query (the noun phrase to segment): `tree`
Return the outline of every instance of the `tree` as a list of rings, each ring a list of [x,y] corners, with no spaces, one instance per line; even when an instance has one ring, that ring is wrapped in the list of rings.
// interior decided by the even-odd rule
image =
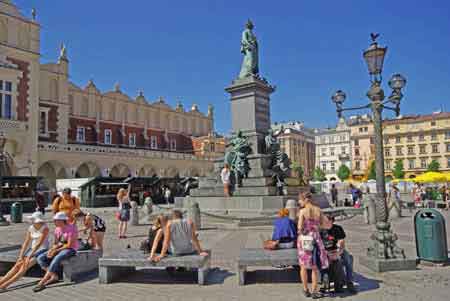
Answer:
[[[350,173],[351,173],[350,169],[344,164],[340,166],[338,170],[337,175],[341,181],[344,181],[350,177]]]
[[[317,167],[314,169],[313,176],[314,181],[318,181],[323,182],[321,181],[326,181],[325,172],[320,169],[321,168]]]
[[[368,179],[371,180],[376,180],[376,170],[375,161],[372,161],[369,167]]]
[[[393,170],[393,174],[396,179],[400,179],[404,178],[405,173],[404,170],[403,160],[398,159],[398,160],[395,161],[394,169]]]
[[[291,166],[292,171],[296,174],[297,178],[300,179],[301,183],[304,183],[304,170],[300,163],[294,161]]]
[[[428,166],[428,171],[437,172],[439,171],[440,167],[440,165],[438,161],[436,160],[432,160]]]

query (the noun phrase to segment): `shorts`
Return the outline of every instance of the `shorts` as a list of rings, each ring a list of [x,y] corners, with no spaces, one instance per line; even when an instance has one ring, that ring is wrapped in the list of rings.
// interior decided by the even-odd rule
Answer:
[[[33,258],[37,258],[40,255],[48,251],[48,250],[44,248],[40,248],[42,249],[37,250],[33,256]],[[29,257],[29,256],[31,253],[32,249],[30,248],[29,248],[25,251],[24,256],[25,257]]]

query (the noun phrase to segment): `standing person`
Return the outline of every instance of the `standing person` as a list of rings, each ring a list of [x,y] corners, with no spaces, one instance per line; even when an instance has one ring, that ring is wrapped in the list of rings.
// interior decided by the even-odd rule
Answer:
[[[360,190],[357,188],[352,184],[350,184],[350,190],[352,197],[352,201],[354,202],[350,205],[354,205],[358,200],[360,195]]]
[[[75,255],[78,248],[78,230],[75,224],[69,222],[69,217],[63,212],[58,212],[53,218],[56,227],[54,231],[54,244],[49,250],[49,251],[42,254],[36,259],[41,268],[46,271],[45,275],[40,281],[37,286],[33,288],[34,293],[44,290],[47,285],[54,283],[58,281],[58,275],[61,270],[61,265],[62,261]]]
[[[389,210],[395,207],[399,214],[400,217],[401,215],[401,206],[400,201],[401,203],[400,191],[398,188],[395,184],[392,184],[391,188],[389,192],[389,199],[390,203]]]
[[[130,219],[130,211],[131,207],[129,195],[129,189],[120,188],[118,192],[117,197],[117,198],[119,205],[118,210],[119,208],[118,215],[119,224],[118,231],[119,231],[118,235],[119,239],[126,238],[128,237],[126,235],[128,223]]]
[[[231,172],[228,163],[225,163],[223,168],[221,172],[221,179],[223,184],[224,190],[224,196],[226,197],[230,197],[230,180]]]
[[[36,207],[36,211],[38,211],[42,213],[42,215],[45,215],[45,209],[46,205],[44,193],[42,184],[39,183],[36,188],[35,197]]]
[[[445,184],[441,187],[440,191],[442,199],[442,203],[443,201],[446,206],[445,209],[448,210],[447,199],[447,185]]]
[[[29,218],[32,223],[28,229],[26,234],[25,239],[19,252],[19,255],[16,263],[11,269],[0,281],[0,292],[4,291],[13,283],[21,278],[31,266],[33,266],[37,257],[47,251],[49,247],[49,242],[48,237],[49,231],[48,227],[43,218],[43,214],[38,211],[32,214]]]
[[[332,203],[336,208],[338,204],[338,191],[335,184],[334,185],[333,183],[330,191],[332,202]]]
[[[102,219],[96,215],[90,213],[86,213],[77,209],[73,211],[75,221],[79,221],[81,225],[79,232],[83,232],[84,234],[88,234],[88,242],[92,249],[99,250],[103,251],[103,245],[104,237],[106,230],[106,225],[103,219]]]
[[[154,257],[152,260],[158,262],[169,253],[176,256],[181,255],[197,253],[201,256],[208,256],[209,254],[203,251],[197,236],[195,224],[189,219],[183,219],[182,213],[175,209],[172,214],[172,219],[168,221],[164,231],[164,240],[162,250],[159,256]]]
[[[312,196],[311,192],[301,193],[299,202],[301,208],[299,213],[298,230],[298,238],[297,243],[299,263],[301,268],[300,275],[304,290],[304,295],[316,299],[323,297],[319,290],[318,285],[319,268],[324,269],[328,268],[328,260],[327,253],[320,235],[320,226],[327,221],[320,208],[312,203]],[[308,270],[311,270],[312,290],[310,291],[308,287]],[[320,258],[320,265],[317,259]]]
[[[52,204],[52,209],[54,214],[55,214],[59,212],[64,212],[69,219],[69,223],[73,222],[73,210],[78,209],[80,209],[80,200],[76,197],[71,195],[72,191],[69,187],[67,187],[63,189],[62,196],[59,196],[55,198]]]
[[[164,197],[166,201],[167,204],[170,204],[171,195],[171,191],[168,186],[167,188],[166,186],[164,193]]]

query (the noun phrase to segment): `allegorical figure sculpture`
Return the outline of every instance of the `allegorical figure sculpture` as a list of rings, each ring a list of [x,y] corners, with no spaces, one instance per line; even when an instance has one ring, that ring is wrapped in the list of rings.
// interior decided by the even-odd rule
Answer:
[[[282,195],[283,188],[285,185],[284,181],[287,176],[288,178],[290,171],[290,161],[287,155],[281,150],[279,142],[277,137],[285,131],[281,127],[280,133],[276,136],[272,129],[269,129],[267,134],[265,138],[266,154],[271,155],[271,161],[270,168],[273,172],[272,176],[276,185],[278,189],[278,194]]]
[[[244,56],[239,77],[240,78],[245,78],[251,76],[256,76],[259,74],[258,59],[258,43],[256,37],[252,31],[254,27],[253,23],[249,19],[246,26],[246,29],[242,32],[241,47],[241,52]]]
[[[236,179],[235,183],[237,182],[238,185],[241,186],[242,180],[243,178],[247,178],[250,168],[248,161],[248,156],[251,152],[251,146],[249,141],[247,137],[244,137],[241,131],[238,131],[230,140],[229,144],[227,146],[228,149],[225,155],[224,160],[229,166]]]

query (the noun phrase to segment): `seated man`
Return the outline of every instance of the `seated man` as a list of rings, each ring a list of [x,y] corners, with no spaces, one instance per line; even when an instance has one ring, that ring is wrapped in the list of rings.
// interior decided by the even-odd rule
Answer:
[[[164,240],[162,250],[160,256],[156,256],[151,260],[158,262],[170,252],[171,255],[184,255],[197,253],[202,256],[208,256],[207,252],[202,251],[197,235],[194,223],[189,219],[182,219],[182,213],[175,209],[172,214],[172,219],[168,221],[164,229]]]
[[[328,271],[324,271],[329,278],[328,279],[334,283],[335,292],[341,292],[344,279],[348,291],[351,293],[356,293],[353,282],[353,260],[349,253],[345,249],[345,239],[346,235],[345,232],[341,226],[334,224],[334,216],[328,215],[329,224],[325,226],[329,229],[321,231],[321,235],[330,260],[330,266]],[[343,269],[345,269],[345,276],[344,273]]]

